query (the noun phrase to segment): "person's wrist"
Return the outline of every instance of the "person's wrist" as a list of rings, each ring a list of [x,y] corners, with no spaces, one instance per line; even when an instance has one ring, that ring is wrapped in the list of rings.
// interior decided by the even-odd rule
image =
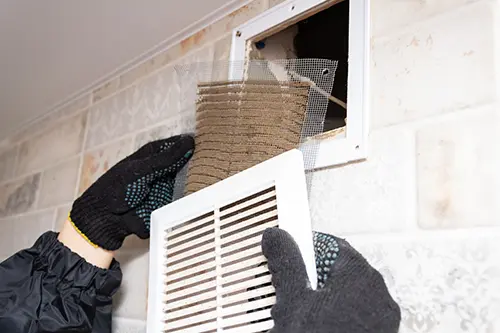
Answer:
[[[58,240],[72,251],[84,259],[89,263],[98,267],[106,269],[109,268],[114,256],[114,251],[106,250],[92,243],[87,239],[84,238],[83,234],[79,232],[68,218],[64,223],[60,233],[59,232]]]
[[[70,223],[74,230],[88,243],[93,247],[95,248],[99,247],[99,245],[95,243],[81,230],[80,229],[71,218],[71,212],[68,216],[66,221]]]

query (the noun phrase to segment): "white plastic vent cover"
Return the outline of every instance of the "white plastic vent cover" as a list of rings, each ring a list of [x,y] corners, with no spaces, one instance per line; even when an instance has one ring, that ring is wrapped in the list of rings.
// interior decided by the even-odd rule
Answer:
[[[317,279],[302,154],[297,150],[292,150],[233,176],[157,210],[152,215],[148,317],[148,333],[171,332],[195,333],[214,332],[264,332],[273,327],[270,311],[275,301],[275,293],[266,261],[261,250],[262,233],[266,228],[278,226],[291,234],[301,249],[310,280],[315,288]]]

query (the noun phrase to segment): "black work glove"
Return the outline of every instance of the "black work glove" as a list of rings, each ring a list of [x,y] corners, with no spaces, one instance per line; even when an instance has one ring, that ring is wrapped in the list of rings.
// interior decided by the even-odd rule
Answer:
[[[380,273],[370,266],[364,258],[345,241],[334,237],[326,242],[315,239],[317,259],[319,253],[318,273],[322,273],[324,283],[320,283],[323,287],[315,291],[311,289],[306,270],[299,248],[291,236],[285,231],[275,228],[265,230],[262,241],[262,250],[268,261],[268,266],[272,276],[272,282],[276,290],[276,303],[270,311],[276,325],[268,333],[397,333],[400,321],[400,309],[389,293]],[[318,243],[324,244],[322,249],[317,249]],[[323,237],[321,233],[314,237]]]
[[[194,139],[190,136],[176,136],[168,139],[155,141],[147,144],[131,155],[119,162],[102,176],[92,185],[74,202],[70,215],[70,219],[78,231],[92,244],[108,250],[115,250],[121,247],[125,237],[133,233],[144,239],[149,237],[150,225],[150,216],[152,211],[171,202],[176,174],[187,162],[192,155],[194,148]]]

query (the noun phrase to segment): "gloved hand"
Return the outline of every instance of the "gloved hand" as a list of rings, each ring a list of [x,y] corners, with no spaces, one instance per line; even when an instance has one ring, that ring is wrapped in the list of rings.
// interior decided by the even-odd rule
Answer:
[[[156,209],[171,202],[176,174],[187,162],[192,155],[194,148],[194,139],[190,136],[177,136],[164,140],[160,140],[149,143],[115,165],[86,190],[73,204],[70,216],[71,221],[80,234],[92,244],[107,250],[115,250],[121,247],[125,237],[133,233],[144,239],[149,237],[151,212]]]
[[[299,248],[291,236],[285,231],[275,228],[265,230],[262,241],[262,250],[268,261],[268,266],[272,276],[272,282],[276,290],[276,303],[273,307],[271,313],[276,326],[268,333],[397,333],[401,317],[399,308],[390,295],[380,273],[370,266],[365,259],[344,240],[336,238],[315,240],[318,272],[322,277],[319,281],[319,288],[315,291],[311,289],[302,257]],[[321,234],[314,237],[326,237]],[[318,243],[324,244],[318,249]]]

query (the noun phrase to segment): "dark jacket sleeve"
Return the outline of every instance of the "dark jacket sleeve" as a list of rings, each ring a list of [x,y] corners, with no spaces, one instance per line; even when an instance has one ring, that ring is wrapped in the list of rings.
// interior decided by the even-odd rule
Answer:
[[[57,234],[53,232],[47,232],[38,239],[32,248],[20,251],[0,264],[0,332],[19,333],[63,332],[93,332],[106,333],[111,332],[111,321],[112,297],[121,283],[122,274],[118,263],[114,260],[109,270],[95,267],[70,250],[57,240]]]

